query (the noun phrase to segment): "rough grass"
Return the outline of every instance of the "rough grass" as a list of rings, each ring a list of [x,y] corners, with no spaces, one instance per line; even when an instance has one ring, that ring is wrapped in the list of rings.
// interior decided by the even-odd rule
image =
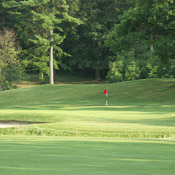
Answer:
[[[98,137],[114,137],[149,138],[160,138],[175,137],[175,104],[175,79],[151,79],[111,84],[91,84],[57,85],[44,85],[0,92],[0,120],[14,120],[36,122],[47,122],[47,124],[19,127],[4,129],[0,129],[0,134],[27,135],[69,136]],[[109,107],[107,111],[104,105],[105,105],[105,97],[103,94],[103,90],[108,87],[109,95]]]

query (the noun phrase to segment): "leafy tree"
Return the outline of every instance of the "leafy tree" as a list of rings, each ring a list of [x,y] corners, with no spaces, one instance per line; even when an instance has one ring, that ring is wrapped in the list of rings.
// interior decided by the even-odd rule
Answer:
[[[107,78],[110,82],[118,82],[126,80],[133,80],[139,78],[140,70],[138,62],[135,58],[133,52],[133,51],[127,53],[125,52],[122,53],[117,55],[116,60],[112,62],[110,62],[110,69],[108,73]]]
[[[64,40],[66,36],[65,36],[63,27],[61,29],[61,24],[65,22],[77,24],[80,23],[78,19],[72,17],[68,14],[69,8],[65,0],[27,0],[25,1],[21,0],[16,1],[12,1],[4,3],[4,7],[9,9],[13,12],[18,23],[14,26],[21,41],[21,44],[24,50],[22,54],[23,63],[31,70],[31,69],[39,71],[41,76],[43,73],[50,74],[50,84],[54,84],[53,73],[53,67],[57,70],[60,63],[62,57],[67,54],[61,49],[60,45]],[[48,63],[50,66],[50,72],[49,70]]]
[[[131,8],[123,13],[120,18],[120,23],[115,25],[114,32],[114,39],[108,39],[108,44],[113,52],[117,55],[123,52],[128,52],[134,49],[134,53],[136,60],[142,60],[142,62],[147,59],[147,63],[146,67],[151,71],[147,73],[147,76],[151,76],[155,77],[156,73],[158,77],[163,76],[169,72],[169,64],[175,57],[175,46],[173,37],[175,34],[174,26],[175,22],[175,11],[174,0],[167,1],[157,0],[147,0],[149,1],[136,0],[135,6]],[[158,66],[153,66],[155,61],[160,62]]]
[[[110,58],[113,54],[110,52],[108,47],[103,43],[109,35],[115,23],[118,23],[118,17],[124,10],[128,8],[130,1],[112,0],[89,0],[83,1],[85,0],[80,0],[76,3],[78,3],[78,7],[79,11],[75,12],[74,10],[74,14],[84,22],[74,31],[69,31],[68,36],[63,44],[63,46],[67,52],[71,54],[73,58],[67,59],[69,60],[65,62],[72,68],[75,70],[86,70],[93,73],[97,79],[100,79],[102,75],[100,74],[105,74],[108,69],[109,62]]]
[[[0,90],[9,89],[11,86],[13,81],[19,79],[21,74],[21,70],[20,63],[18,60],[18,56],[21,50],[17,42],[16,41],[16,36],[12,30],[4,29],[4,30],[0,32]]]
[[[0,30],[3,30],[4,27],[8,27],[13,23],[11,23],[7,9],[3,7],[3,3],[6,2],[10,1],[8,0],[0,0]]]

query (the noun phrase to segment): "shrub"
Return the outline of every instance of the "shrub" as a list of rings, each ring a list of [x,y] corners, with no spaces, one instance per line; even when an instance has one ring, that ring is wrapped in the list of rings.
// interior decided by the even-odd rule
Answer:
[[[111,82],[119,82],[125,80],[133,80],[139,77],[140,71],[139,67],[135,59],[133,52],[131,51],[132,52],[124,53],[123,53],[117,56],[115,61],[110,63],[109,70],[107,77],[107,79]]]
[[[2,31],[0,31],[0,90],[3,90],[8,89],[12,86],[12,82],[20,78],[22,70],[21,67],[20,63],[18,59],[18,54],[19,54],[21,50],[17,42],[16,41],[16,36],[12,30],[5,29]]]
[[[139,78],[140,70],[139,72],[139,67],[137,66],[136,61],[132,60],[130,62],[129,60],[126,64],[125,73],[125,80],[135,80],[138,76]]]
[[[109,67],[110,71],[108,72],[107,79],[111,82],[119,82],[123,81],[123,73],[122,73],[124,69],[124,65],[123,60],[118,60],[120,61],[111,62]]]

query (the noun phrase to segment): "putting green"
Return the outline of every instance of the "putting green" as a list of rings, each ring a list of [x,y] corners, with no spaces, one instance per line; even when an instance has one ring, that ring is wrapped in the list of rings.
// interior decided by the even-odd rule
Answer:
[[[175,115],[175,109],[173,105],[163,106],[159,105],[155,106],[154,105],[146,106],[148,105],[126,106],[110,106],[107,112],[102,106],[78,106],[67,107],[63,105],[60,109],[47,110],[41,109],[22,109],[20,110],[15,108],[3,109],[0,110],[0,120],[13,120],[37,122],[46,122],[43,124],[27,125],[19,127],[11,128],[0,129],[0,134],[4,134],[7,135],[11,134],[16,135],[40,135],[57,136],[100,137],[113,137],[152,138],[167,138],[175,136],[175,129],[174,131],[175,121],[174,117]]]
[[[102,138],[104,139],[96,138],[74,138],[52,137],[40,137],[8,136],[0,136],[0,171],[2,175],[53,175],[59,174],[60,175],[100,175],[173,175],[175,171],[175,142],[174,140],[138,139],[122,139]]]

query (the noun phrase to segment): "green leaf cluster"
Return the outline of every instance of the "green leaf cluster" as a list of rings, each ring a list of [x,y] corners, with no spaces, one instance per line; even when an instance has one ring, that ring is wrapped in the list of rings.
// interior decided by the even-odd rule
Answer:
[[[79,20],[73,17],[68,14],[69,8],[65,0],[59,0],[61,1],[53,0],[30,0],[22,1],[24,0],[14,1],[4,2],[3,6],[10,11],[11,17],[16,19],[16,23],[14,26],[16,32],[18,36],[23,49],[21,57],[25,66],[29,72],[34,71],[40,72],[40,74],[49,74],[49,49],[52,44],[54,47],[54,68],[58,70],[62,57],[69,55],[64,52],[60,46],[63,42],[66,36],[62,27],[63,23],[67,22],[70,23],[79,24]],[[53,30],[54,32],[52,36],[50,34],[50,30]]]
[[[175,45],[174,40],[175,32],[174,28],[175,20],[175,10],[174,1],[150,0],[146,1],[136,0],[135,5],[128,10],[123,13],[120,17],[120,23],[115,25],[113,32],[113,38],[108,38],[106,43],[110,48],[113,53],[117,56],[123,53],[133,51],[135,59],[142,64],[140,74],[141,78],[154,77],[175,77],[175,75],[172,66],[170,72],[169,70],[170,66],[167,66],[174,62],[175,54]]]
[[[4,30],[0,32],[0,90],[2,90],[9,89],[12,85],[13,81],[21,78],[21,72],[22,72],[20,63],[18,59],[18,56],[21,50],[19,47],[18,43],[16,41],[16,36],[12,30],[6,29],[4,27]]]

